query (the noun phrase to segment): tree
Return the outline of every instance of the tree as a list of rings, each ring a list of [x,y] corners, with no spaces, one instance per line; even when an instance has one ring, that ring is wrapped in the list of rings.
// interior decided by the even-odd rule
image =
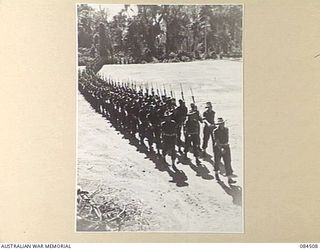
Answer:
[[[228,54],[235,52],[241,52],[242,34],[242,6],[238,5],[137,5],[137,11],[133,11],[131,5],[126,5],[110,20],[107,19],[107,13],[105,9],[94,9],[88,5],[81,3],[78,7],[78,33],[79,55],[82,58],[81,63],[87,60],[92,61],[89,57],[100,56],[107,63],[114,63],[116,58],[117,61],[132,61],[136,63],[167,60],[169,59],[182,60],[182,57],[192,59],[210,58],[212,53],[217,54],[221,53]]]

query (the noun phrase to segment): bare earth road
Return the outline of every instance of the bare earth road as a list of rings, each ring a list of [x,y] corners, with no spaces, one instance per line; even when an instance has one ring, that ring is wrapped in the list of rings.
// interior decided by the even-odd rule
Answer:
[[[203,167],[197,167],[191,153],[189,162],[179,156],[177,167],[181,172],[175,173],[158,159],[155,155],[149,153],[137,145],[135,141],[130,140],[115,130],[107,120],[93,110],[89,103],[85,101],[82,95],[78,94],[78,128],[77,177],[78,185],[84,190],[92,192],[103,186],[102,195],[116,198],[122,204],[134,203],[139,205],[142,210],[137,221],[132,222],[125,226],[123,230],[165,231],[238,232],[243,232],[242,199],[242,169],[241,128],[238,121],[230,114],[237,113],[236,117],[241,116],[241,107],[234,105],[233,109],[228,105],[222,106],[222,100],[219,107],[221,113],[225,111],[232,118],[230,122],[235,128],[233,139],[230,138],[235,173],[239,176],[237,185],[229,186],[225,177],[221,176],[223,183],[217,183],[213,176],[212,158],[202,159]],[[235,96],[239,96],[239,92],[235,91]],[[210,67],[217,67],[214,63]],[[189,62],[188,67],[193,65]]]

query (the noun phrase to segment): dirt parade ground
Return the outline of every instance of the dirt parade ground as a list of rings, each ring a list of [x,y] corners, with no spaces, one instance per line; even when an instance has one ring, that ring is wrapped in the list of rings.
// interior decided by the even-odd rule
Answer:
[[[181,98],[181,85],[183,89],[187,107],[191,107],[191,86],[201,115],[207,101],[211,101],[217,117],[223,117],[230,132],[229,138],[234,173],[238,176],[234,185],[229,185],[225,176],[223,164],[221,164],[220,183],[214,178],[213,163],[213,151],[209,141],[208,156],[200,158],[201,166],[197,165],[192,154],[186,159],[178,153],[176,165],[179,171],[175,171],[155,154],[150,152],[135,140],[115,129],[107,119],[96,112],[79,92],[78,95],[77,178],[78,188],[87,191],[92,197],[92,202],[103,207],[108,215],[105,219],[86,216],[84,211],[77,211],[77,231],[152,231],[201,232],[234,233],[243,231],[243,209],[242,205],[243,187],[243,156],[242,119],[243,115],[242,98],[242,61],[222,60],[209,60],[196,62],[129,65],[105,65],[98,74],[114,79],[134,81],[137,86],[147,84],[156,88],[166,88],[168,92],[172,91],[177,100]],[[166,161],[170,163],[169,156]]]

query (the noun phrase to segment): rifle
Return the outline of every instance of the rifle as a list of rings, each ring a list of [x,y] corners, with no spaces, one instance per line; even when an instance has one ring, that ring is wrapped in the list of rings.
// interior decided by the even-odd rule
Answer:
[[[182,85],[180,82],[181,94],[182,99],[184,102],[184,95]]]
[[[164,89],[164,93],[165,97],[167,96],[166,93],[165,85],[163,84]]]
[[[173,99],[173,94],[171,86],[171,83],[170,86],[170,94]]]
[[[158,83],[156,83],[157,95],[160,96],[158,85]]]
[[[190,90],[192,95],[192,100],[195,105],[195,100],[192,88],[190,86]]]
[[[153,97],[154,95],[153,83],[151,83],[151,93]]]

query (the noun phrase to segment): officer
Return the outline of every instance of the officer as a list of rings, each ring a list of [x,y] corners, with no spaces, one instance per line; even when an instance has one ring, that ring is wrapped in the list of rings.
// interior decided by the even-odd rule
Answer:
[[[162,151],[164,159],[165,161],[166,154],[171,153],[172,166],[175,170],[176,168],[175,163],[176,153],[175,148],[176,144],[177,130],[177,124],[172,118],[172,113],[167,111],[164,114],[165,121],[161,124],[162,137],[163,143],[163,151]]]
[[[209,138],[211,137],[213,145],[214,145],[214,138],[213,133],[215,126],[215,122],[214,124],[215,118],[215,112],[213,111],[211,102],[207,102],[205,108],[207,109],[203,114],[204,127],[203,130],[203,141],[202,148],[205,155],[206,153],[206,149],[208,145]]]
[[[192,143],[195,159],[196,157],[196,163],[199,164],[201,163],[199,159],[199,152],[200,138],[199,134],[200,130],[200,125],[198,119],[198,115],[196,111],[195,110],[191,110],[188,114],[188,118],[185,124],[185,138],[186,136],[184,154],[186,158],[187,156],[188,151]]]
[[[226,175],[228,179],[228,183],[231,184],[237,183],[231,178],[237,176],[233,174],[233,171],[231,165],[231,156],[229,144],[229,129],[225,126],[225,122],[222,118],[218,118],[217,122],[215,123],[219,126],[214,131],[215,144],[214,149],[214,166],[215,176],[217,181],[221,181],[218,174],[220,161],[222,157],[224,162],[226,173]]]

